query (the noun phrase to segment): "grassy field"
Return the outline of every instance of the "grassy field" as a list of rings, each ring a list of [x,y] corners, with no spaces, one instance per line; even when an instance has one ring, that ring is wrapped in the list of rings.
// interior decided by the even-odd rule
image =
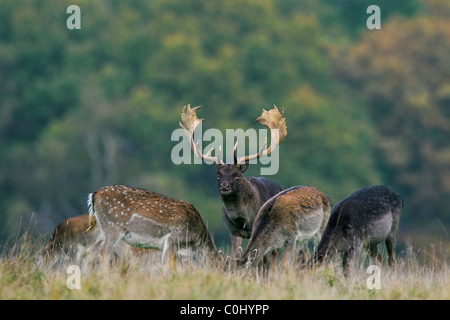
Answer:
[[[450,265],[448,257],[448,246],[441,243],[429,247],[429,251],[415,249],[411,247],[399,253],[396,267],[392,270],[384,262],[379,270],[381,289],[368,289],[367,282],[370,274],[366,273],[367,262],[361,263],[361,267],[349,278],[344,277],[338,261],[333,261],[311,270],[290,268],[273,272],[269,278],[258,278],[253,274],[225,271],[222,265],[190,260],[178,262],[175,267],[160,264],[158,254],[144,258],[136,258],[112,262],[99,260],[95,264],[84,259],[78,262],[79,269],[80,289],[70,289],[70,284],[75,284],[72,271],[66,269],[72,262],[62,258],[57,262],[49,263],[40,258],[40,252],[43,246],[39,240],[24,238],[18,240],[12,248],[2,250],[0,258],[0,299],[178,299],[231,299],[235,300],[244,299],[280,299],[284,300],[299,299],[450,299]],[[435,255],[438,250],[441,256]]]

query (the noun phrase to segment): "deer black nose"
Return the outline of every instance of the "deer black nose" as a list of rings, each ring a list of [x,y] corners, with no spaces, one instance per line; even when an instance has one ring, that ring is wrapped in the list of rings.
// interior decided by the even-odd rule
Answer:
[[[230,188],[229,184],[220,184],[219,189],[222,191],[228,191]]]

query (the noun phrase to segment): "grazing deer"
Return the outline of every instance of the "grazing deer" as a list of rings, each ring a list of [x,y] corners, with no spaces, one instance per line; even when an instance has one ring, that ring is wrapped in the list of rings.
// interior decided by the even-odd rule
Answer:
[[[325,228],[330,213],[331,207],[329,198],[317,188],[306,186],[296,186],[285,190],[277,194],[267,201],[260,209],[256,217],[250,239],[246,249],[242,256],[238,260],[238,265],[248,267],[253,267],[257,266],[263,257],[274,250],[285,247],[284,260],[284,264],[288,264],[296,251],[296,241],[302,242],[307,251],[305,241],[313,237],[319,238]]]
[[[394,250],[399,223],[403,205],[403,201],[401,197],[386,186],[377,185],[375,186],[369,186],[355,192],[336,204],[333,209],[327,226],[318,247],[310,263],[321,263],[330,251],[340,251],[342,255],[343,270],[345,275],[349,274],[357,261],[364,246],[369,249],[369,254],[372,261],[382,260],[377,246],[384,241],[386,245],[389,257],[389,265],[394,267],[395,261],[395,254]]]
[[[147,190],[119,185],[106,186],[89,195],[88,202],[90,222],[90,231],[98,224],[101,230],[101,234],[97,241],[97,245],[103,251],[112,252],[120,256],[129,245],[141,248],[150,248],[162,250],[162,261],[167,262],[167,258],[175,254],[190,255],[203,248],[211,259],[217,253],[217,249],[199,213],[194,206],[185,201],[175,199]]]
[[[190,140],[191,148],[196,156],[202,159],[216,163],[218,186],[220,192],[222,203],[222,217],[225,224],[230,233],[233,255],[241,247],[244,238],[250,238],[255,217],[261,206],[270,198],[282,190],[278,184],[264,177],[244,177],[243,173],[248,169],[249,161],[269,155],[279,144],[283,142],[287,134],[285,120],[283,117],[284,109],[279,112],[276,106],[271,110],[267,111],[263,110],[262,115],[255,120],[270,128],[271,136],[271,143],[269,148],[265,150],[267,143],[267,138],[259,153],[253,155],[236,158],[237,141],[234,147],[234,164],[224,164],[221,158],[221,147],[219,147],[218,155],[215,158],[210,155],[214,148],[203,154],[202,151],[194,141],[194,131],[203,119],[198,119],[196,113],[200,106],[191,109],[189,105],[183,108],[181,116],[182,122],[180,125],[185,131]]]
[[[57,226],[54,231],[49,242],[43,252],[48,256],[53,256],[58,252],[66,254],[70,257],[79,260],[81,256],[86,250],[87,248],[95,242],[98,235],[98,232],[85,233],[89,226],[89,215],[87,214],[82,215],[66,219]]]

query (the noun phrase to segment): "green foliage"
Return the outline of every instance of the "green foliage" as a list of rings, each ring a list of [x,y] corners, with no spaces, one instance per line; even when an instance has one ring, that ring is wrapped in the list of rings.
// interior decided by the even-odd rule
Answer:
[[[146,188],[191,202],[199,209],[217,239],[226,239],[227,233],[222,222],[214,165],[174,165],[169,158],[175,143],[169,139],[179,124],[181,108],[186,104],[203,105],[204,130],[211,128],[262,128],[254,122],[263,108],[284,107],[288,130],[286,142],[280,146],[280,171],[273,178],[285,188],[295,185],[313,185],[322,189],[335,203],[352,192],[368,184],[383,183],[398,189],[414,207],[404,219],[420,214],[424,221],[448,204],[443,195],[448,189],[448,151],[446,147],[448,88],[448,23],[432,19],[443,5],[439,0],[426,0],[423,18],[413,16],[422,10],[417,1],[402,2],[380,1],[384,30],[365,34],[366,4],[360,1],[298,1],[294,0],[164,1],[40,1],[22,0],[0,2],[0,223],[4,236],[12,235],[20,217],[36,212],[41,230],[48,232],[65,217],[85,213],[87,194],[106,184],[126,184]],[[82,9],[82,30],[68,30],[65,25],[66,7],[77,3]],[[259,175],[259,165],[252,165],[247,175]],[[443,189],[433,193],[432,185]],[[398,13],[404,20],[395,19]]]
[[[450,208],[450,200],[448,196],[450,189],[450,148],[448,144],[450,125],[450,93],[449,88],[450,70],[447,58],[450,54],[450,24],[447,19],[437,18],[432,19],[420,17],[409,21],[391,20],[380,33],[367,35],[354,47],[345,53],[345,70],[340,67],[340,75],[348,80],[367,101],[367,107],[374,121],[377,133],[376,138],[377,148],[380,152],[378,162],[383,169],[385,181],[398,187],[400,193],[407,199],[406,203],[408,207],[415,208],[415,218],[441,217],[445,208]],[[447,214],[444,219],[450,219]]]
[[[337,2],[332,0],[322,0],[321,2],[335,8],[324,17],[328,20],[333,20],[331,27],[342,29],[342,31],[354,36],[360,35],[366,30],[366,21],[369,16],[366,12],[367,8],[371,5],[376,5],[380,7],[382,20],[384,23],[393,16],[399,15],[409,17],[414,15],[422,9],[422,3],[418,0],[401,1],[381,0],[374,1],[372,0],[342,0]]]

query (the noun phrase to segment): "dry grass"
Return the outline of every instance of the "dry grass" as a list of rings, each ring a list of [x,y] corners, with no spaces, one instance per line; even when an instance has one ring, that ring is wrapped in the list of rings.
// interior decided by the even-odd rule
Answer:
[[[285,300],[302,299],[450,299],[450,272],[448,256],[437,258],[431,251],[424,254],[410,248],[400,254],[394,271],[384,264],[380,268],[381,289],[368,289],[367,285],[366,262],[348,278],[344,277],[337,261],[323,265],[311,270],[291,268],[274,272],[267,279],[258,279],[252,274],[223,271],[223,265],[190,260],[178,262],[175,267],[161,264],[158,255],[144,259],[136,258],[112,262],[98,259],[95,263],[85,258],[79,263],[80,271],[81,289],[69,289],[66,284],[70,274],[66,274],[67,266],[72,263],[64,258],[55,263],[44,262],[40,257],[41,246],[35,239],[31,240],[25,238],[18,240],[13,249],[3,250],[0,257],[0,299],[178,299],[226,299],[250,299],[281,299]]]

